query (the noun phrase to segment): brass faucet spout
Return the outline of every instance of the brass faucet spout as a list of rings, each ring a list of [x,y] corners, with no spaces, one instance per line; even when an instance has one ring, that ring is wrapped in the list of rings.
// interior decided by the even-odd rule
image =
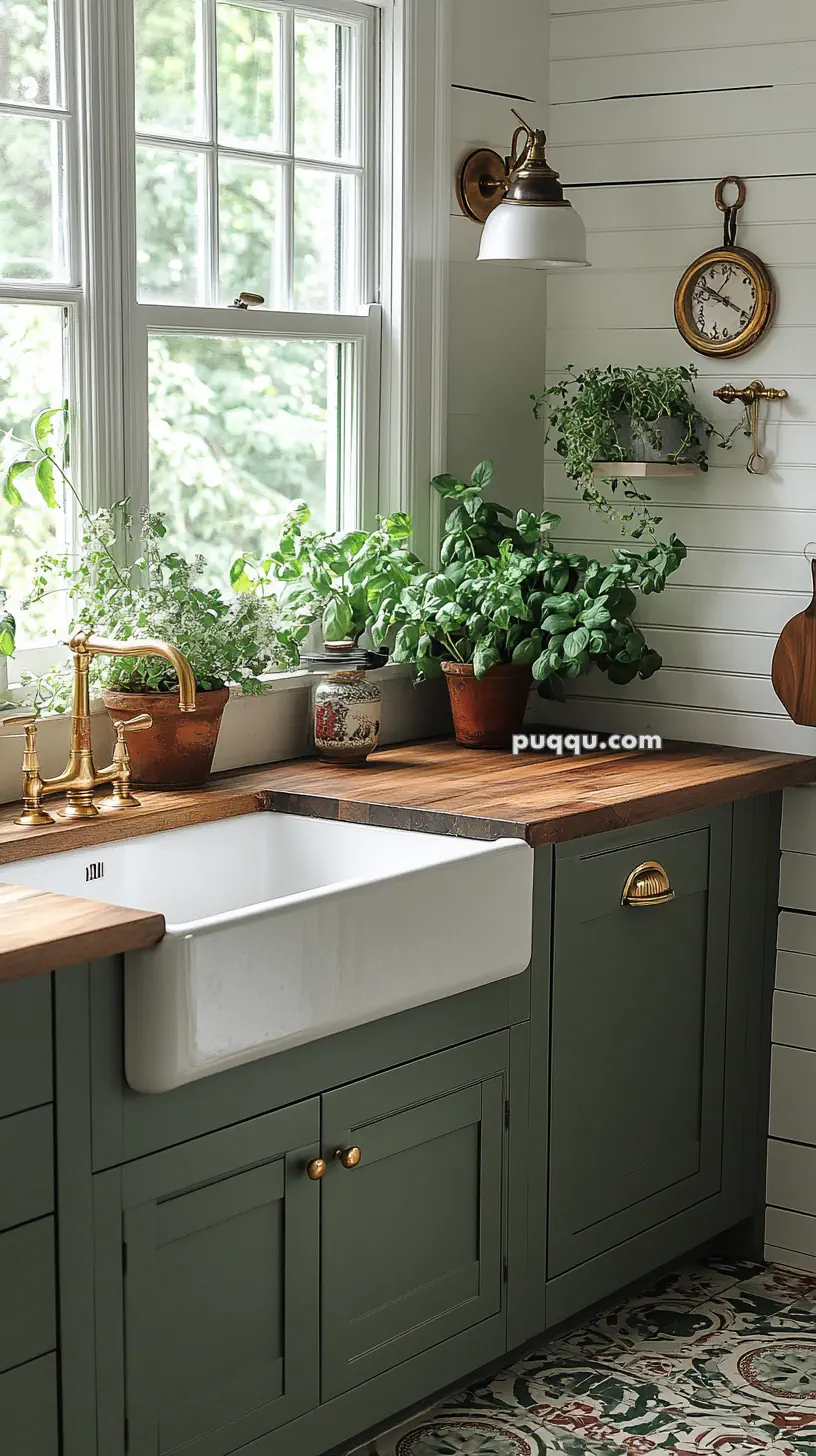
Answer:
[[[85,633],[77,633],[68,644],[72,652],[86,653],[90,656],[97,654],[124,657],[159,656],[169,662],[176,672],[179,682],[179,707],[182,712],[194,712],[196,708],[196,691],[194,674],[186,657],[177,649],[171,645],[155,639],[132,639],[125,641],[113,641]]]

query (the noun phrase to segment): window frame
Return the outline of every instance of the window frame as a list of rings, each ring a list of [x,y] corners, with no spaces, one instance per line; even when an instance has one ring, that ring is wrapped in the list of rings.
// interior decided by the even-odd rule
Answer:
[[[40,305],[62,310],[64,335],[64,385],[72,404],[83,390],[89,350],[86,242],[84,100],[82,45],[82,22],[85,0],[52,0],[55,41],[54,97],[49,105],[0,100],[0,115],[62,124],[62,174],[54,183],[59,189],[57,212],[64,234],[57,240],[63,279],[23,280],[0,278],[0,305]],[[55,644],[47,642],[15,652],[15,670],[22,672],[43,671],[55,654]],[[73,456],[77,473],[85,470],[92,453],[87,431],[75,429],[76,419],[72,423]],[[70,496],[65,503],[66,539],[71,540],[76,529],[77,512]],[[0,669],[7,678],[8,664],[3,658]],[[51,399],[43,404],[44,409],[62,402]]]
[[[124,492],[131,500],[135,519],[149,503],[148,354],[150,333],[177,334],[207,337],[248,335],[268,339],[315,339],[355,345],[353,378],[346,383],[349,430],[342,463],[338,526],[373,525],[378,506],[378,439],[382,311],[376,301],[354,313],[311,313],[263,308],[244,311],[213,303],[182,305],[138,301],[136,190],[136,145],[142,135],[136,128],[134,0],[119,0],[120,65],[123,77],[119,112],[120,164],[123,191],[122,240],[125,431]],[[379,291],[373,233],[377,188],[375,69],[379,39],[374,6],[351,0],[337,0],[323,5],[286,0],[230,0],[248,8],[279,9],[326,18],[353,17],[363,30],[359,85],[369,93],[360,134],[362,172],[359,207],[368,224],[360,233],[362,273],[361,290],[374,299]],[[219,148],[214,96],[204,94],[210,117],[210,142],[190,141],[190,148],[209,148],[209,188],[213,187],[213,159],[234,148]],[[201,0],[210,47],[214,40],[218,0]],[[210,228],[218,226],[217,193],[208,220]],[[220,285],[214,268],[208,281],[211,298]],[[210,55],[207,66],[210,83],[214,79],[215,58]]]
[[[354,389],[360,428],[362,469],[345,473],[358,484],[343,503],[349,519],[356,508],[360,526],[371,528],[377,515],[400,509],[413,515],[415,550],[433,556],[438,544],[442,510],[428,480],[445,466],[447,403],[447,295],[450,194],[450,0],[365,0],[380,13],[376,36],[379,114],[365,143],[377,189],[364,242],[365,268],[371,304],[357,315],[248,312],[212,307],[182,309],[136,302],[135,142],[136,132],[132,0],[57,0],[67,61],[62,100],[70,110],[70,176],[74,276],[66,285],[0,284],[0,300],[61,303],[73,310],[70,380],[73,402],[81,401],[74,430],[76,476],[85,506],[93,511],[129,495],[136,511],[147,502],[148,445],[146,356],[148,329],[277,336],[355,340],[358,360]],[[296,9],[324,15],[359,14],[357,0],[309,1]],[[16,667],[42,669],[43,647],[17,654]],[[262,8],[276,8],[272,0],[251,0]]]

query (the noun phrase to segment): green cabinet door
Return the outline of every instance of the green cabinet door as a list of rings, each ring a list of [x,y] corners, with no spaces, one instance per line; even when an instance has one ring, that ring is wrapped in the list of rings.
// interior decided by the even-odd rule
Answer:
[[[663,832],[619,833],[559,847],[556,856],[551,1048],[548,1279],[563,1273],[719,1192],[722,1168],[730,868],[731,814],[728,808],[695,819],[683,833],[676,820]],[[666,869],[675,898],[635,908],[620,902],[629,874],[648,860]]]
[[[306,1175],[307,1163],[319,1153],[319,1103],[316,1099],[138,1161],[122,1169],[122,1232],[125,1254],[123,1308],[127,1456],[166,1456],[182,1449],[186,1456],[222,1456],[311,1408],[318,1400],[318,1302],[319,1186]]]
[[[328,1400],[503,1312],[503,1286],[504,1120],[509,1039],[505,1031],[414,1062],[329,1093],[323,1099],[323,1154],[328,1166],[322,1185],[322,1400]],[[345,1167],[336,1154],[357,1148],[362,1156],[355,1166]],[[503,1329],[495,1354],[503,1351]]]

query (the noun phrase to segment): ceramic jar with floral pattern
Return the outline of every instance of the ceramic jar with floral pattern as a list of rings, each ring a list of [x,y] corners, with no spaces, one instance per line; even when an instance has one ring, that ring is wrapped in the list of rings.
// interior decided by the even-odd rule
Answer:
[[[366,680],[365,672],[358,670],[341,670],[327,674],[315,690],[314,734],[317,756],[324,761],[348,764],[362,764],[378,744],[381,720],[381,696],[379,688]]]

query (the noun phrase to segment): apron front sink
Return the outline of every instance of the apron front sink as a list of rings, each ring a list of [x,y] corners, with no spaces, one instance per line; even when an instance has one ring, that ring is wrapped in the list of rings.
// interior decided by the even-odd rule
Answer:
[[[533,851],[523,840],[505,839],[490,843],[266,812],[43,857],[5,867],[4,881],[164,914],[168,931],[159,945],[125,955],[125,1073],[130,1086],[142,1093],[160,1092],[299,1044],[523,972],[531,955]]]

